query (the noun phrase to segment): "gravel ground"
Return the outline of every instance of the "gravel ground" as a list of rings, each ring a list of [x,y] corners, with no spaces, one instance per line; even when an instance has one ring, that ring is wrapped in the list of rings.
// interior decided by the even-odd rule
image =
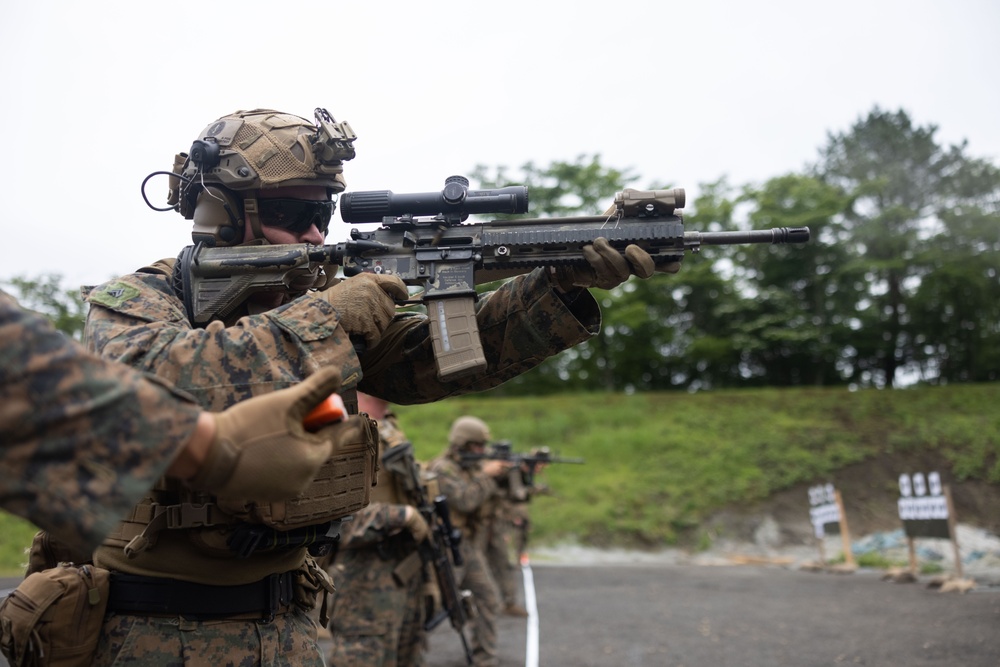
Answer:
[[[817,564],[819,545],[776,545],[778,532],[764,521],[750,542],[718,540],[709,551],[694,553],[678,549],[649,552],[592,549],[571,545],[531,549],[541,610],[541,664],[580,666],[618,664],[688,667],[703,664],[797,667],[833,664],[1000,665],[1000,647],[992,630],[1000,613],[1000,537],[973,526],[959,525],[958,537],[966,580],[974,582],[970,591],[987,595],[940,595],[924,586],[897,586],[880,582],[881,572],[862,569],[852,578],[817,576],[799,572]],[[894,562],[907,563],[907,545],[901,530],[861,536],[851,543],[856,557],[874,552]],[[503,666],[525,665],[526,629],[523,619],[500,618],[500,650]],[[461,667],[463,663],[455,635],[448,629],[432,635],[428,667]],[[951,541],[922,539],[915,543],[919,564],[938,563],[944,576],[955,573]],[[829,560],[841,554],[840,537],[826,538],[823,550]],[[0,598],[17,583],[17,579],[0,580]],[[905,617],[897,618],[897,609],[907,609]],[[604,565],[634,565],[620,569]]]

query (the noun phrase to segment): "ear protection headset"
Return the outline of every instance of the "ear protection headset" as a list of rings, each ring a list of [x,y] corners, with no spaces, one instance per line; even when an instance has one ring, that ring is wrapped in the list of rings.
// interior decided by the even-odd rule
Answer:
[[[218,167],[221,161],[221,146],[212,138],[194,140],[181,171],[190,171],[192,162],[196,170],[191,179],[182,186],[180,197],[180,211],[184,216],[193,220],[192,238],[195,242],[210,246],[229,246],[242,242],[244,235],[244,221],[242,201],[231,190],[220,185],[203,183],[200,177]],[[244,166],[237,169],[249,174],[249,169]]]
[[[192,145],[189,154],[190,158],[203,172],[211,169],[218,165],[220,161],[220,146],[213,140],[195,140]]]

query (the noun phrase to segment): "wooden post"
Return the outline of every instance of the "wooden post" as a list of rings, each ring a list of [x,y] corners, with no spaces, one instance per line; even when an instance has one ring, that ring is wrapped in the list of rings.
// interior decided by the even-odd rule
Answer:
[[[907,535],[907,539],[909,558],[910,572],[915,576],[918,574],[917,561],[915,550],[915,541],[913,537]]]
[[[943,491],[947,505],[949,530],[954,552],[955,565],[957,574],[960,579],[964,578],[963,573],[963,568],[957,536],[957,519],[955,515],[955,510],[949,485],[943,485]]]
[[[817,541],[819,553],[819,562],[821,566],[826,566],[825,545],[825,536],[822,535],[817,537]]]
[[[835,500],[838,507],[840,518],[839,524],[844,553],[845,553],[845,563],[850,566],[856,566],[851,547],[851,539],[845,510],[841,494],[839,490],[835,490]]]

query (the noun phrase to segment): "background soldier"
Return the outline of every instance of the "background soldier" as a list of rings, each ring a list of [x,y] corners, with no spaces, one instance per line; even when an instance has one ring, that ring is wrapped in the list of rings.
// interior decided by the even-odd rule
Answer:
[[[183,278],[183,263],[165,259],[91,290],[86,336],[92,351],[159,376],[190,393],[206,409],[223,410],[247,398],[291,386],[327,366],[340,370],[343,393],[358,389],[393,402],[417,403],[494,387],[598,332],[601,311],[586,287],[611,289],[634,273],[647,278],[655,272],[651,256],[633,245],[622,255],[601,238],[582,249],[588,265],[537,270],[513,278],[477,301],[476,315],[487,365],[483,370],[447,383],[438,378],[428,318],[422,313],[395,314],[395,303],[409,296],[399,277],[364,273],[339,282],[331,279],[336,269],[305,274],[281,291],[261,292],[200,329],[191,323],[177,282]],[[94,562],[112,571],[110,608],[94,664],[141,660],[146,665],[174,665],[182,658],[205,664],[323,665],[310,610],[332,583],[307,552],[310,540],[325,539],[343,512],[329,487],[337,475],[320,475],[296,502],[277,506],[246,497],[210,497],[165,484],[143,499],[94,555]],[[175,161],[169,205],[193,222],[192,240],[208,245],[323,244],[334,207],[333,196],[344,191],[343,161],[354,157],[354,132],[318,108],[315,123],[291,114],[262,109],[237,112],[211,122]],[[338,440],[365,445],[372,434],[364,420],[349,420],[351,430],[339,430]],[[351,339],[365,342],[360,356]]]
[[[387,464],[385,454],[398,447],[410,447],[386,401],[358,392],[358,408],[379,423],[379,455],[383,462],[370,505],[357,513],[347,524],[330,571],[336,584],[331,629],[333,644],[329,662],[336,667],[390,667],[423,665],[428,640],[424,629],[424,570],[416,545],[428,537],[428,525],[406,494],[406,481]]]
[[[496,507],[490,529],[486,552],[487,561],[498,587],[502,601],[502,613],[514,617],[528,617],[528,612],[518,601],[515,567],[510,558],[512,546],[516,552],[516,563],[522,563],[526,553],[526,547],[530,529],[530,501],[534,495],[548,493],[548,487],[538,482],[536,475],[544,469],[546,464],[533,461],[520,460],[517,465],[512,467],[505,476],[498,478],[499,491],[495,501]],[[548,448],[534,448],[528,455],[537,459],[543,453],[548,454]]]
[[[526,506],[528,498],[528,491],[525,487],[520,466],[514,466],[504,475],[498,478],[498,493],[494,500],[494,511],[489,523],[488,536],[486,544],[486,560],[501,597],[501,610],[504,615],[523,618],[528,616],[528,612],[518,601],[516,578],[510,556],[512,545],[512,527],[522,523],[521,508]]]
[[[491,439],[489,428],[482,420],[472,416],[463,416],[453,422],[449,434],[449,447],[443,454],[432,460],[428,467],[430,473],[435,474],[441,493],[446,496],[453,524],[462,531],[461,554],[464,564],[458,569],[457,576],[460,588],[471,590],[478,613],[473,622],[472,644],[474,664],[480,667],[498,665],[496,627],[496,616],[499,610],[497,585],[486,562],[485,551],[494,506],[493,501],[498,492],[497,478],[505,476],[510,467],[509,462],[498,460],[469,460],[464,454],[482,455]]]
[[[512,502],[511,515],[511,529],[514,534],[514,546],[517,562],[523,563],[527,555],[527,544],[529,540],[531,528],[530,509],[530,503],[535,496],[551,494],[549,486],[539,480],[537,475],[545,469],[548,464],[544,463],[531,463],[522,461],[519,468],[521,486],[524,490],[523,497]],[[529,456],[536,459],[550,457],[551,453],[548,447],[536,447],[529,452]],[[582,458],[573,462],[583,463]]]

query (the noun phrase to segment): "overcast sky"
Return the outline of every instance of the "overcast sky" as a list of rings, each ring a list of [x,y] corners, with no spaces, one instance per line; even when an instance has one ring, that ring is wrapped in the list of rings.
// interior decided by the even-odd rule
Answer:
[[[938,125],[937,140],[946,145],[968,140],[968,155],[1000,162],[1000,2],[989,0],[688,1],[588,0],[476,2],[306,1],[26,2],[7,1],[0,13],[0,75],[3,85],[0,124],[3,129],[0,279],[60,272],[68,285],[99,282],[176,253],[190,242],[190,224],[177,213],[150,211],[140,198],[140,181],[153,170],[167,170],[209,122],[233,110],[267,106],[310,118],[318,105],[356,129],[358,157],[346,166],[349,190],[435,191],[450,174],[467,173],[478,163],[516,167],[530,160],[540,165],[597,153],[607,167],[628,168],[641,177],[637,184],[685,187],[691,202],[702,184],[726,176],[734,186],[797,171],[815,159],[829,132],[843,132],[875,107],[907,111],[918,125]],[[158,176],[147,191],[157,204],[165,203],[166,181]],[[330,240],[341,240],[349,227],[336,218]]]

